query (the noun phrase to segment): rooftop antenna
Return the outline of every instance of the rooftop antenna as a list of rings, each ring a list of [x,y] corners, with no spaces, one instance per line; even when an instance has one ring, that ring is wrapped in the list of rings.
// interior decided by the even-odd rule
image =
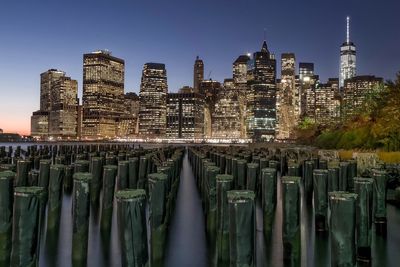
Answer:
[[[350,41],[350,18],[351,17],[347,16],[347,33],[346,38],[347,36],[346,40],[348,44]]]
[[[263,32],[264,34],[264,42],[266,39],[266,28],[265,27]]]

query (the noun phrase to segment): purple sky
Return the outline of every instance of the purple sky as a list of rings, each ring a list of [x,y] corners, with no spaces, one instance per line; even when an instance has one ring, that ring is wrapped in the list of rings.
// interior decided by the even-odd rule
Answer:
[[[324,82],[328,77],[338,77],[339,63],[339,47],[345,39],[345,19],[347,15],[351,16],[351,38],[357,46],[357,74],[373,74],[392,80],[400,67],[399,0],[376,1],[372,0],[288,0],[284,1],[266,0],[222,0],[182,1],[168,0],[134,1],[130,0],[102,1],[17,0],[3,2],[0,9],[0,90],[1,94],[0,115],[0,127],[9,132],[30,133],[30,114],[39,108],[39,74],[51,68],[57,68],[66,71],[69,76],[78,80],[80,98],[82,89],[82,54],[99,49],[110,49],[114,56],[123,58],[126,63],[125,91],[138,91],[142,66],[147,62],[158,62],[167,64],[169,91],[175,91],[184,85],[192,85],[192,69],[195,57],[199,55],[205,62],[205,76],[220,80],[231,76],[232,63],[238,55],[259,50],[264,37],[264,28],[269,49],[279,60],[282,52],[295,52],[298,61],[314,62],[316,72]]]

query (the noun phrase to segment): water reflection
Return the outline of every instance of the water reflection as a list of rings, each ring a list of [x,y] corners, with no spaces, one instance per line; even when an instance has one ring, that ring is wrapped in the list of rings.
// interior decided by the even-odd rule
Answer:
[[[204,218],[199,196],[187,157],[185,155],[175,211],[170,224],[166,252],[165,265],[173,267],[188,266],[196,266],[200,267],[209,266],[208,262],[209,252],[206,244]],[[71,267],[72,220],[71,201],[71,195],[64,193],[59,227],[58,231],[48,232],[45,225],[41,234],[40,267]],[[117,228],[116,207],[115,202],[112,220],[112,225],[110,231],[100,231],[100,221],[101,214],[99,204],[91,207],[89,234],[88,266],[104,267],[115,266],[120,266],[120,254]],[[315,233],[314,216],[312,204],[308,203],[302,197],[301,202],[301,266],[330,266],[330,256],[329,233]],[[278,200],[270,239],[266,240],[263,235],[262,212],[260,203],[256,202],[257,234],[257,266],[283,266],[282,223],[282,202],[279,181],[277,194]],[[400,256],[398,250],[400,246],[400,210],[389,204],[387,208],[388,226],[388,235],[384,237],[373,234],[372,245],[372,266],[378,267],[389,266],[399,266]]]

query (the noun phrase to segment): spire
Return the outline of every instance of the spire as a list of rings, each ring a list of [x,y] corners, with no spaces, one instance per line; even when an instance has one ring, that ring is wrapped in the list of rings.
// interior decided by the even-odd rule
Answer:
[[[199,60],[199,56],[196,56],[196,60]]]
[[[266,41],[264,40],[262,47],[261,52],[268,52],[268,47]]]
[[[347,16],[347,29],[346,42],[349,43],[350,41],[350,18],[351,17]]]

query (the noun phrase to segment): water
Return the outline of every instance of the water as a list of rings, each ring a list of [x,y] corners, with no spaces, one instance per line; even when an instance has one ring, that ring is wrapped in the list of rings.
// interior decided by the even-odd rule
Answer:
[[[201,203],[189,162],[185,155],[175,211],[171,221],[167,243],[165,263],[166,267],[189,266],[199,267],[208,266],[208,257],[209,253],[205,239],[204,218],[202,211]],[[55,266],[64,267],[71,266],[72,221],[71,206],[71,195],[64,194],[62,208],[59,231],[58,233],[48,233],[44,224],[41,238],[40,267],[51,267]],[[120,266],[120,251],[117,231],[116,212],[116,205],[114,205],[114,212],[111,232],[105,235],[100,235],[99,224],[100,215],[98,211],[99,207],[92,207],[90,220],[89,233],[88,266],[108,266]],[[302,198],[301,205],[301,246],[302,250],[301,257],[302,266],[330,266],[330,257],[329,236],[316,234],[314,226],[313,210]],[[379,267],[388,266],[399,266],[400,258],[400,210],[389,203],[387,208],[388,216],[388,234],[386,238],[373,235],[372,246],[373,266]],[[270,242],[266,243],[263,236],[262,227],[262,213],[259,203],[257,203],[257,266],[282,266],[283,253],[282,242],[282,210],[280,188],[280,184],[278,181],[278,200],[272,237]]]

